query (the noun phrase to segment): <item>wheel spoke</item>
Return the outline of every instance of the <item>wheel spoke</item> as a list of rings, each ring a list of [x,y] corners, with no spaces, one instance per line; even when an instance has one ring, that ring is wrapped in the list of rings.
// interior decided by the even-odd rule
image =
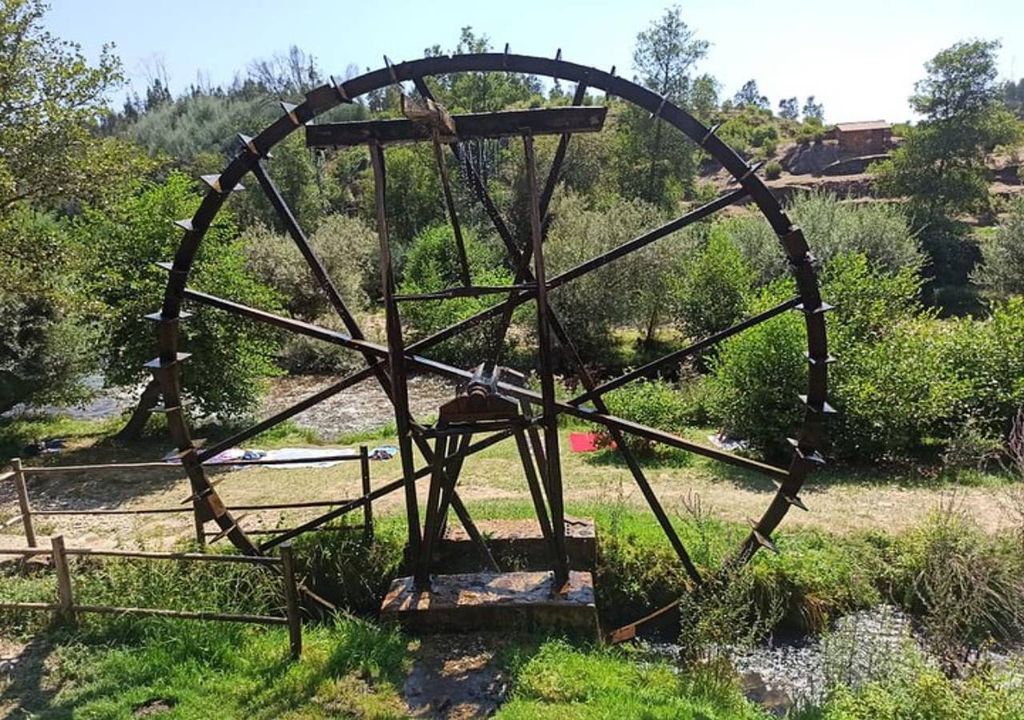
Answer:
[[[398,307],[394,298],[395,284],[387,222],[384,154],[383,147],[373,142],[369,148],[374,184],[380,257],[381,282],[383,290],[386,319],[387,353],[390,366],[390,396],[395,412],[399,448],[406,485],[405,494],[408,528],[408,544],[410,555],[415,557],[419,552],[422,539],[415,483],[415,461],[412,453],[411,418],[409,409],[405,350]],[[371,357],[367,354],[368,363]]]
[[[778,315],[797,306],[802,301],[798,295],[766,311],[753,316],[731,327],[713,334],[680,350],[675,351],[604,383],[570,400],[570,404],[579,405],[605,394],[640,377],[647,377],[666,364],[674,363],[714,345],[729,337]]]
[[[348,309],[338,290],[329,276],[326,269],[313,250],[309,241],[291,210],[270,177],[261,159],[253,164],[252,171],[266,196],[305,260],[318,284],[327,296],[330,303],[342,320],[349,333],[356,337],[362,338],[362,334],[354,317]]]
[[[681,449],[745,469],[762,473],[783,480],[789,476],[786,470],[689,441],[667,432],[610,415],[605,411],[578,407],[562,401],[555,401],[555,409],[559,412],[650,440]],[[291,330],[304,335],[384,358],[388,357],[388,348],[365,340],[356,340],[342,333],[252,308],[204,293],[186,289],[185,297],[250,319]],[[415,347],[411,346],[406,349],[406,359],[417,368],[458,381],[472,379],[472,372],[412,353]],[[543,404],[541,394],[511,384],[499,383],[498,387],[506,394],[539,405]]]
[[[460,273],[463,286],[469,287],[472,283],[468,259],[460,223],[455,207],[454,200],[450,185],[448,169],[441,148],[437,132],[435,129],[432,139],[432,143],[435,160],[438,167],[449,220],[453,230],[459,262]]]
[[[582,263],[550,279],[547,287],[553,290],[615,260],[619,259],[677,231],[702,220],[718,211],[743,199],[747,191],[741,188],[731,192],[672,221],[639,236],[603,254]],[[410,345],[406,350],[413,351],[424,350],[456,336],[461,332],[498,316],[510,308],[517,307],[533,298],[532,292],[523,291],[508,299],[470,316]]]

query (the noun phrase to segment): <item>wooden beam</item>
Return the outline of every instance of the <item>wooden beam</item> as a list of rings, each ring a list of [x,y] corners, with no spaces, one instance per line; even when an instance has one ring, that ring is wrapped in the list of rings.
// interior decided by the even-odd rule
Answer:
[[[597,132],[602,129],[607,111],[604,106],[567,107],[458,115],[453,116],[457,132],[454,138],[440,137],[441,143],[480,138],[497,138],[518,135],[528,132],[534,135],[541,135],[586,132]],[[306,146],[319,148],[356,146],[373,142],[382,145],[432,140],[431,128],[425,124],[403,119],[316,124],[306,127]]]

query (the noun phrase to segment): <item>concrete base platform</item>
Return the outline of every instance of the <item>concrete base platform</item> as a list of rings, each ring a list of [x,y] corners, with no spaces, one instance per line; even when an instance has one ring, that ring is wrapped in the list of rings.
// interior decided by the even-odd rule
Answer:
[[[535,518],[522,520],[481,520],[476,523],[490,550],[503,570],[549,570],[553,565],[550,549]],[[468,573],[481,569],[480,560],[474,545],[462,526],[453,521],[439,545],[434,567],[436,571],[450,573]],[[596,532],[593,520],[588,518],[565,518],[565,540],[570,569],[594,570],[596,558]]]
[[[419,592],[414,589],[412,577],[396,578],[382,602],[381,619],[398,623],[413,633],[460,632],[479,630],[532,630],[538,628],[551,629],[597,637],[598,627],[592,575],[588,572],[572,571],[565,592],[556,595],[551,572],[477,573],[433,576],[430,590]]]

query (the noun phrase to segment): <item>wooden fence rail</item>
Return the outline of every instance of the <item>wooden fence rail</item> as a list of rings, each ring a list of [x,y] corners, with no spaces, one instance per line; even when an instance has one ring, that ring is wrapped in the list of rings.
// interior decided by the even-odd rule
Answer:
[[[204,533],[199,506],[191,496],[184,501],[191,504],[177,507],[107,508],[75,509],[33,508],[30,502],[26,480],[27,475],[63,473],[102,470],[172,469],[181,471],[181,465],[163,462],[144,462],[24,467],[20,458],[13,458],[10,471],[0,472],[0,481],[13,480],[20,513],[0,523],[0,531],[21,522],[26,542],[30,548],[38,548],[33,517],[175,514],[192,514],[195,521],[197,542],[205,545],[208,534],[219,539],[224,533]],[[357,454],[341,454],[316,457],[268,460],[206,461],[203,466],[238,466],[283,465],[313,462],[360,461],[361,486],[364,502],[364,533],[371,539],[373,534],[373,519],[369,457],[368,447],[362,445]],[[320,500],[238,505],[232,508],[238,511],[255,511],[331,507],[353,503],[353,499],[346,498],[338,500]],[[258,535],[281,531],[251,531]],[[220,483],[218,478],[211,485]]]
[[[282,543],[280,557],[225,555],[193,553],[110,550],[65,547],[63,535],[52,536],[50,550],[38,547],[16,548],[0,548],[0,555],[15,555],[25,557],[51,555],[57,579],[57,603],[0,601],[0,610],[50,611],[55,613],[64,622],[75,623],[77,613],[92,613],[168,617],[182,619],[249,623],[267,625],[288,625],[290,649],[292,659],[299,659],[302,649],[302,625],[296,579],[294,554],[290,543]],[[196,562],[218,562],[280,567],[283,579],[283,594],[285,602],[285,617],[275,616],[150,608],[75,604],[69,556],[113,557]]]

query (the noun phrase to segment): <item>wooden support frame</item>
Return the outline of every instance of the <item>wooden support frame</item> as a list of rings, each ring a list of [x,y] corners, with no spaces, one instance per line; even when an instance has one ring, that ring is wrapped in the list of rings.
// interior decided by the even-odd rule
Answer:
[[[474,139],[485,139],[517,136],[527,132],[536,135],[588,132],[599,132],[603,127],[607,109],[603,106],[568,107],[454,115],[456,138],[438,137],[441,143]],[[306,126],[306,146],[312,148],[332,148],[349,147],[369,144],[388,145],[432,140],[432,128],[422,123],[405,119],[315,124]]]

